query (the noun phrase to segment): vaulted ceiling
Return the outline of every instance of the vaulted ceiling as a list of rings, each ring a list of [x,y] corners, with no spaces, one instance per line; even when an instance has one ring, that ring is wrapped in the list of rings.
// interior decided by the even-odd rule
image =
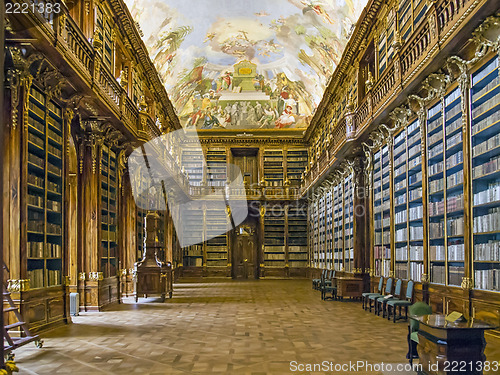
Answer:
[[[323,94],[329,79],[338,63],[356,21],[368,0],[172,0],[125,0],[134,18],[140,26],[146,46],[184,126],[205,129],[259,129],[306,128]]]

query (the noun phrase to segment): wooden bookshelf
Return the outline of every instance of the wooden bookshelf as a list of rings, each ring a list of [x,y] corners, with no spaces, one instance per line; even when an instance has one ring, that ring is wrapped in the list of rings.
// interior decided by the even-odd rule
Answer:
[[[266,212],[264,216],[264,268],[285,268],[285,215],[284,208],[280,206],[266,206]]]
[[[266,186],[275,187],[283,186],[284,182],[284,171],[283,150],[272,150],[268,149],[263,151],[264,178]]]
[[[228,261],[228,249],[229,243],[228,239],[229,219],[226,211],[219,209],[212,209],[207,207],[205,218],[205,231],[207,240],[205,244],[206,258],[206,267],[227,267]]]
[[[203,181],[204,167],[204,158],[203,151],[199,149],[190,150],[189,148],[185,148],[182,152],[181,164],[181,169],[183,169],[187,172],[190,185],[195,186],[201,186]],[[211,169],[215,168],[215,164],[213,162],[211,165]],[[210,154],[213,159],[216,155]]]
[[[117,201],[116,188],[117,184],[116,161],[116,155],[114,151],[104,144],[102,147],[101,168],[101,270],[104,278],[116,276],[118,264],[117,225]]]
[[[325,197],[326,205],[326,226],[325,230],[326,240],[326,252],[325,256],[326,260],[326,269],[333,269],[334,265],[333,264],[333,198],[333,193],[330,188],[326,193]]]
[[[288,207],[287,218],[287,235],[288,263],[290,268],[304,268],[308,267],[307,231],[307,207],[300,202],[296,202]]]
[[[62,117],[61,109],[55,103],[48,100],[42,92],[32,87],[29,97],[29,112],[27,136],[27,226],[27,274],[32,289],[61,285],[62,281],[63,210],[62,205],[63,184],[62,173],[63,164],[62,159],[63,142]]]
[[[286,176],[288,181],[291,186],[299,186],[301,182],[303,173],[308,163],[308,159],[307,150],[295,149],[288,149],[286,152]]]
[[[494,56],[485,63],[482,67],[472,74],[471,107],[472,187],[473,219],[473,273],[475,288],[483,290],[500,291],[500,150],[500,79],[498,61],[498,56]]]
[[[344,177],[343,183],[344,195],[343,203],[344,223],[344,239],[343,243],[344,247],[344,271],[353,273],[354,265],[354,197],[353,174],[350,173]]]
[[[391,228],[390,203],[390,163],[389,146],[385,144],[374,156],[373,185],[373,207],[374,219],[373,223],[374,229],[374,272],[376,276],[381,276],[388,277],[391,270],[391,255],[390,232]]]
[[[207,172],[206,173],[206,182],[208,186],[212,186],[221,187],[225,186],[227,179],[227,157],[225,148],[211,148],[207,150],[206,155]],[[200,174],[198,172],[197,176]]]
[[[344,265],[343,253],[344,245],[343,218],[343,187],[341,182],[337,182],[332,188],[333,198],[333,251],[334,269],[339,271],[343,269]]]

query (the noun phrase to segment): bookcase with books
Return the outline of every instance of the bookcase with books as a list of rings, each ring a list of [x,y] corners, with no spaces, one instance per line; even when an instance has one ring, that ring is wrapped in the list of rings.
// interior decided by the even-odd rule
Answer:
[[[101,270],[104,278],[117,276],[118,258],[117,229],[117,196],[116,192],[117,184],[117,175],[116,154],[108,145],[103,145],[101,159],[101,252]]]
[[[381,149],[374,154],[373,161],[373,211],[374,221],[373,225],[374,229],[374,272],[375,276],[381,276],[388,277],[390,273],[391,256],[390,235],[391,226],[390,203],[390,158],[388,145],[384,145]]]
[[[311,261],[312,266],[316,268],[320,268],[320,257],[318,245],[318,232],[317,234],[318,223],[317,202],[313,201],[309,206],[309,214],[310,220],[309,218],[310,227],[309,225],[310,240],[312,252]]]
[[[185,243],[189,243],[189,245],[183,248],[183,267],[203,267],[203,260],[204,256],[203,251],[204,231],[203,210],[201,207],[198,209],[185,210],[181,211],[183,228],[181,234]]]
[[[140,207],[144,207],[140,203],[136,201],[136,236],[137,256],[137,260],[142,259],[145,243],[146,233],[145,222],[147,211]]]
[[[207,240],[206,241],[206,267],[227,267],[228,261],[228,234],[227,234],[229,219],[225,209],[213,208],[207,207],[205,214],[205,232]]]
[[[353,172],[346,175],[343,182],[344,188],[343,210],[344,214],[344,271],[348,272],[352,272],[354,267],[353,263],[354,261],[354,219],[353,215],[354,211],[354,197]]]
[[[471,103],[471,131],[472,165],[473,242],[473,269],[474,285],[476,289],[500,292],[500,81],[498,56],[493,56],[485,64],[472,74]]]
[[[327,268],[328,260],[327,262],[326,245],[326,230],[325,226],[326,222],[325,201],[325,194],[322,194],[318,202],[318,214],[319,218],[318,227],[318,245],[320,254],[321,268]]]
[[[187,173],[190,186],[201,186],[203,181],[204,165],[204,157],[202,149],[195,149],[183,148],[181,162],[182,163],[181,168]],[[219,167],[220,163],[216,163],[217,159],[214,160],[216,154],[210,153],[211,161],[211,173],[215,173],[216,168],[222,170],[224,169]],[[220,153],[218,158],[222,160]],[[224,159],[223,159],[225,164],[225,157]]]
[[[326,223],[325,227],[326,245],[326,268],[333,269],[333,211],[332,202],[333,204],[332,197],[332,190],[330,187],[326,192],[325,196],[326,206]]]
[[[264,218],[264,266],[267,268],[279,267],[281,268],[285,266],[285,209],[277,209],[277,206],[267,206]]]
[[[294,149],[290,149],[286,151],[286,170],[287,179],[291,186],[297,186],[301,184],[302,174],[307,166],[308,158],[307,150]]]
[[[288,207],[288,231],[287,235],[288,257],[289,268],[305,268],[308,266],[307,233],[307,207],[300,202],[296,202]]]
[[[264,178],[266,186],[275,187],[283,186],[284,173],[283,156],[283,150],[269,150],[264,150],[263,154]]]
[[[342,183],[337,182],[337,183],[333,185],[333,244],[334,270],[342,270],[344,266],[343,257],[344,246],[343,217],[343,190]]]
[[[206,182],[208,186],[221,187],[225,186],[227,178],[227,168],[226,161],[227,157],[225,148],[209,148],[206,153],[206,163],[207,167],[206,178]],[[199,176],[199,169],[196,169],[197,173],[196,176]],[[190,155],[193,157],[195,155]]]
[[[463,149],[462,136],[461,97],[459,88],[455,88],[442,99],[428,109],[427,132],[428,188],[429,202],[428,206],[429,234],[429,250],[431,262],[431,282],[440,284],[455,285],[460,285],[464,274],[465,247],[464,242],[464,200],[463,177]]]
[[[63,243],[63,173],[63,125],[61,108],[36,88],[32,86],[28,100],[28,125],[26,134],[27,142],[27,193],[26,197],[27,221],[27,277],[30,281],[30,289],[35,289],[60,285],[62,281]]]
[[[424,253],[423,222],[424,217],[422,195],[422,170],[421,135],[419,121],[414,120],[394,138],[393,162],[394,168],[394,191],[395,269],[395,277],[420,281],[423,270]]]

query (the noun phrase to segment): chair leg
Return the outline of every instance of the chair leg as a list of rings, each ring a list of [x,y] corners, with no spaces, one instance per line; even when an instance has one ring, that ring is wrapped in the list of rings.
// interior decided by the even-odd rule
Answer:
[[[405,306],[405,321],[408,321],[408,306]]]

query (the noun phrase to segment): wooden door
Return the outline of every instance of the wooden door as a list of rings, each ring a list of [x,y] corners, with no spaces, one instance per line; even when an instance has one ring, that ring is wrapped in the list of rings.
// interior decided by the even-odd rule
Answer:
[[[258,182],[258,167],[257,154],[253,155],[243,154],[236,152],[233,155],[233,164],[237,166],[241,171],[243,177],[244,183],[246,187],[250,187],[255,186]]]
[[[255,223],[249,223],[247,222],[236,228],[236,234],[233,249],[232,274],[234,279],[242,279],[257,278],[258,260],[257,257],[257,242],[256,227]]]

